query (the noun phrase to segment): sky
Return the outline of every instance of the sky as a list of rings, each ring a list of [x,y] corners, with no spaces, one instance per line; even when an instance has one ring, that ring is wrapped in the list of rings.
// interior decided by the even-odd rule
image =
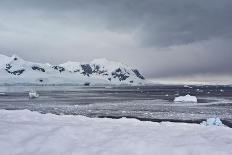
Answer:
[[[96,58],[106,58],[110,60],[119,61],[138,69],[148,78],[165,78],[186,77],[191,78],[202,75],[202,80],[206,80],[209,77],[215,76],[219,80],[224,80],[220,76],[232,77],[232,19],[232,0],[0,0],[0,53],[9,56],[15,54],[27,60],[39,62],[49,62],[55,64],[63,63],[69,60],[74,61],[88,62]]]

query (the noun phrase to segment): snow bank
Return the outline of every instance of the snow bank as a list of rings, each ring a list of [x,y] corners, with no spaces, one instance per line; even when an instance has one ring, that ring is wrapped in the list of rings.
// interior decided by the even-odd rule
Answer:
[[[189,94],[185,96],[183,96],[175,97],[174,102],[190,102],[197,103],[197,98],[194,96],[190,96]]]
[[[26,110],[18,111],[14,111],[0,110],[0,146],[1,154],[6,155],[13,155],[17,154],[28,155],[65,155],[130,155],[189,155],[204,155],[208,154],[213,155],[232,155],[232,129],[225,127],[207,127],[195,124],[165,123],[142,122],[134,119],[121,119],[117,120],[98,118],[88,118],[81,116],[60,116],[49,114],[40,114],[36,112],[31,112]]]
[[[208,126],[224,126],[224,125],[219,118],[208,118],[207,120],[202,122],[201,125]]]

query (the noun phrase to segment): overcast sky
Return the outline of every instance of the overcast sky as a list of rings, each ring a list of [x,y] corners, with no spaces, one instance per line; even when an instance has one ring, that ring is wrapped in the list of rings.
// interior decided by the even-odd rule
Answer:
[[[206,74],[213,75],[232,75],[232,0],[0,0],[0,53],[8,55],[16,54],[28,60],[39,62],[49,62],[57,64],[70,60],[75,61],[90,61],[95,58],[99,58],[103,57],[111,60],[120,61],[139,69],[146,77],[153,78],[187,76]]]

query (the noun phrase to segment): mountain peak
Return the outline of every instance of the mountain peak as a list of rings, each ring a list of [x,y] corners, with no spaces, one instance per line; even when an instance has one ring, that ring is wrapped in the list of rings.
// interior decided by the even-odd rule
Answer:
[[[14,83],[24,83],[47,84],[63,84],[67,83],[72,84],[79,84],[81,85],[87,82],[93,84],[131,84],[135,85],[137,84],[144,83],[144,78],[139,72],[139,71],[121,63],[120,62],[110,61],[104,58],[96,59],[88,63],[84,63],[69,61],[65,63],[58,65],[52,65],[37,63],[26,61],[16,55],[9,57],[0,54],[0,84],[3,83],[11,84]]]

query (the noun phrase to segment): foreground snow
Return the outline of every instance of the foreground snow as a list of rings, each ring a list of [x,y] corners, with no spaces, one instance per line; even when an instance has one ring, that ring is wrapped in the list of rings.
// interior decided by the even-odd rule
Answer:
[[[47,154],[52,155],[66,154],[83,155],[120,155],[155,155],[190,155],[232,155],[232,131],[230,128],[222,127],[208,127],[200,125],[192,124],[164,123],[143,122],[133,119],[122,119],[118,120],[94,118],[88,118],[81,116],[60,116],[49,114],[40,114],[36,112],[31,112],[26,110],[14,111],[0,110],[0,148],[1,154],[7,155],[12,154],[20,154],[27,155],[31,154],[36,155],[43,155]]]

